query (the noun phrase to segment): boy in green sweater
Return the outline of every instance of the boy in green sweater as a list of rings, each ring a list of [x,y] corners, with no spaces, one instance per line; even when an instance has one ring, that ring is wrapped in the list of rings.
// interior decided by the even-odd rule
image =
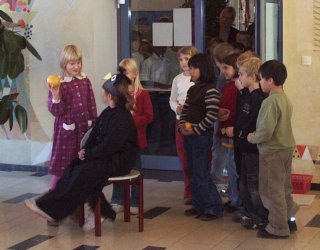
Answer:
[[[261,79],[260,83],[263,91],[270,94],[263,102],[258,115],[256,127],[256,131],[249,134],[247,138],[250,143],[257,144],[259,151],[259,191],[264,207],[269,210],[268,220],[268,224],[265,228],[258,231],[257,236],[263,238],[284,239],[289,237],[290,232],[292,233],[298,229],[293,218],[299,208],[292,198],[291,171],[292,156],[295,145],[291,124],[292,106],[283,89],[283,85],[286,79],[287,75],[286,67],[280,62],[275,60],[271,60],[266,62],[260,67],[259,72]]]

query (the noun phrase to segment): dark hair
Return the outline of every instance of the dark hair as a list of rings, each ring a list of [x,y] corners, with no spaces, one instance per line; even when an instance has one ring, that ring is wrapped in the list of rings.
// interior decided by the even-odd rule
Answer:
[[[120,107],[125,108],[130,111],[131,110],[133,110],[134,102],[133,97],[129,94],[128,87],[131,83],[131,82],[129,78],[123,74],[115,74],[117,75],[112,75],[112,77],[106,81],[104,83],[102,87],[106,92],[111,94],[116,107]]]
[[[200,82],[211,83],[216,84],[216,78],[214,72],[214,66],[209,56],[203,53],[200,53],[193,56],[189,59],[188,64],[189,67],[198,68],[200,72],[200,76],[199,80]]]
[[[240,53],[236,53],[229,55],[223,58],[222,63],[233,67],[235,71],[235,73],[233,77],[237,77],[238,75],[238,73],[237,60],[240,55]]]
[[[283,85],[287,77],[287,72],[286,68],[284,64],[276,60],[269,60],[262,64],[260,68],[259,69],[259,74],[260,74],[262,78],[270,79],[271,77],[273,80],[275,85],[278,86]]]

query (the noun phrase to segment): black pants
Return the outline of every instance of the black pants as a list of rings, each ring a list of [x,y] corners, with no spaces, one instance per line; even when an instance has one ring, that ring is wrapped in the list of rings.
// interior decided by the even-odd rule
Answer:
[[[36,201],[37,206],[58,222],[76,210],[78,206],[88,202],[90,207],[94,209],[99,197],[101,198],[101,214],[105,217],[111,217],[114,212],[102,193],[102,190],[109,177],[124,174],[122,173],[114,173],[116,172],[110,164],[106,164],[106,162],[101,162],[101,160],[92,160],[88,161],[78,161],[79,163],[67,168],[57,184],[54,190],[48,192],[38,199]]]

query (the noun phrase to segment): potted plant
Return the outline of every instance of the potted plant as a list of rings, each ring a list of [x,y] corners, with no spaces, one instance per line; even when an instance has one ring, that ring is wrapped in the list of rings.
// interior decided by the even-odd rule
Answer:
[[[4,12],[0,10],[0,79],[8,78],[14,79],[18,77],[24,70],[24,57],[22,52],[24,49],[28,49],[30,53],[36,57],[37,59],[42,60],[41,56],[38,53],[35,49],[25,37],[20,34],[14,29],[20,25],[14,23],[10,16]],[[20,93],[12,93],[12,94],[0,96],[0,125],[3,126],[7,122],[9,122],[9,127],[12,131],[13,123],[13,119],[15,115],[18,124],[22,133],[26,132],[28,124],[27,117],[27,113],[24,107],[20,106],[17,98]],[[1,91],[1,84],[0,89]]]

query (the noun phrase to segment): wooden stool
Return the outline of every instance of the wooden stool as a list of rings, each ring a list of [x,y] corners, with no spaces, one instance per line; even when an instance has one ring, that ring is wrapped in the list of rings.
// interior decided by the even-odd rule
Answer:
[[[129,174],[122,176],[113,177],[108,179],[106,186],[115,183],[124,185],[124,222],[130,222],[130,189],[131,181],[133,185],[138,185],[139,195],[138,214],[139,224],[138,222],[139,228],[139,232],[142,232],[144,229],[144,212],[143,203],[144,205],[143,196],[143,177],[140,171],[132,169]],[[95,236],[101,236],[101,206],[100,204],[101,202],[99,197],[94,213],[95,215]],[[82,227],[84,223],[85,218],[84,213],[84,205],[80,207],[79,226]],[[84,146],[93,128],[90,128],[83,137],[80,143],[80,149]]]
[[[129,174],[122,176],[113,177],[108,179],[106,186],[112,184],[120,184],[124,185],[124,222],[130,222],[130,187],[131,183],[134,185],[138,185],[139,194],[138,215],[138,231],[143,233],[144,227],[144,222],[143,193],[143,177],[140,171],[132,169]],[[94,210],[95,220],[95,236],[101,236],[101,212],[100,197]],[[81,206],[81,214],[79,221],[79,226],[83,226],[84,222],[84,206]]]

